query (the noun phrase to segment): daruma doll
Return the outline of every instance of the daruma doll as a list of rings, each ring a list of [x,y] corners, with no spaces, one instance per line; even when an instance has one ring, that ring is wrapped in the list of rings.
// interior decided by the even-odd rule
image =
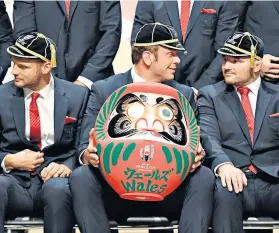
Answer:
[[[194,161],[199,139],[199,135],[198,128],[194,112],[186,98],[179,92],[175,89],[166,85],[151,83],[134,83],[122,87],[115,91],[105,102],[100,111],[96,120],[93,138],[100,161],[100,169],[105,179],[120,196],[121,198],[139,201],[161,201],[178,187],[187,176]]]

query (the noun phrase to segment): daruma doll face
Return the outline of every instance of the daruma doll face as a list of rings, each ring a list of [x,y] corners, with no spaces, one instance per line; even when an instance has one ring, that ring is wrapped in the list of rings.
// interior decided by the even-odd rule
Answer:
[[[123,87],[117,90],[107,99],[100,112],[97,118],[95,126],[97,154],[100,158],[100,167],[104,177],[108,182],[121,197],[126,199],[142,201],[159,201],[172,192],[180,185],[187,176],[194,161],[197,145],[199,140],[198,129],[194,113],[186,98],[176,90],[168,86],[162,84],[140,83],[135,83]]]

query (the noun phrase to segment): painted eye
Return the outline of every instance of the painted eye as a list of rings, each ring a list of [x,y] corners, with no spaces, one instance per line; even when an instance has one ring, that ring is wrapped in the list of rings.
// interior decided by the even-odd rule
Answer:
[[[126,129],[130,128],[131,123],[127,120],[124,120],[124,121],[120,123],[120,129],[122,130],[126,130]]]
[[[138,119],[139,118],[144,114],[144,106],[142,104],[138,103],[134,103],[129,105],[127,110],[127,114],[129,117]]]
[[[176,126],[174,125],[170,125],[172,126],[169,126],[170,131],[172,135],[177,135],[178,134],[178,130]]]
[[[167,106],[163,106],[160,110],[159,113],[161,118],[166,121],[169,121],[173,119],[173,114],[172,110],[168,107]]]

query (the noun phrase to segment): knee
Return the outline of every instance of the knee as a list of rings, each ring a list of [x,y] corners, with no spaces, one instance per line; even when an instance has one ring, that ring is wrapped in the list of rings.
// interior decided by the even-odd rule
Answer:
[[[220,179],[216,179],[215,194],[214,193],[215,204],[224,206],[229,207],[227,206],[235,207],[235,205],[241,202],[241,194],[237,194],[233,191],[231,192],[226,188],[228,187],[223,187]]]
[[[0,175],[0,196],[3,197],[7,197],[9,188],[10,188],[11,182],[10,177],[2,175]]]
[[[71,201],[71,194],[68,181],[68,178],[51,178],[44,183],[42,187],[42,192],[43,202],[44,200],[45,204],[49,204],[52,203],[56,205],[58,203],[68,202]]]
[[[100,183],[98,178],[92,167],[88,166],[80,166],[72,172],[69,179],[71,191],[73,194],[73,196],[76,192],[80,193],[80,190],[87,191],[100,191]]]
[[[191,180],[191,183],[195,182],[194,183],[199,185],[199,187],[202,187],[204,193],[211,192],[215,191],[214,190],[215,184],[215,177],[212,171],[208,168],[204,166],[202,166],[199,168],[192,174],[193,176]]]

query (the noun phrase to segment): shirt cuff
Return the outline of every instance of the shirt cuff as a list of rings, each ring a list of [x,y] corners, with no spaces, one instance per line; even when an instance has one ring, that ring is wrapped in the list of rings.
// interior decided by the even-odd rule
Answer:
[[[226,162],[222,163],[218,165],[214,168],[214,173],[216,177],[220,177],[219,176],[217,173],[218,168],[223,165],[226,164],[233,164],[230,162]]]
[[[2,161],[1,166],[4,172],[6,173],[10,173],[12,169],[6,169],[5,164],[5,157]]]
[[[191,87],[195,94],[196,95],[198,95],[198,90],[196,88],[192,87]]]
[[[86,165],[88,164],[84,164],[82,161],[82,159],[81,159],[86,149],[82,151],[79,156],[79,161],[80,165]]]
[[[87,87],[88,87],[90,90],[93,83],[92,81],[82,76],[79,76],[77,80],[81,82]]]

